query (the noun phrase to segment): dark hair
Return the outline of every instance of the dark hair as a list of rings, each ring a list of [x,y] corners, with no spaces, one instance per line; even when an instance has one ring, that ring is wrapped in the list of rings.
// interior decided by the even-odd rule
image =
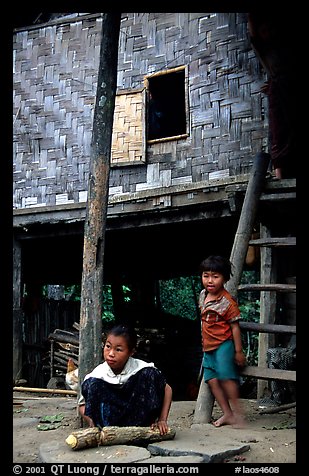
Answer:
[[[221,256],[214,256],[212,255],[207,258],[201,262],[200,267],[200,272],[202,273],[208,271],[217,272],[223,275],[225,281],[228,281],[232,275],[232,263],[227,259]]]
[[[107,331],[107,339],[109,335],[117,336],[121,336],[125,338],[126,339],[129,350],[131,351],[136,348],[137,344],[137,335],[133,327],[127,326],[129,325],[119,324],[115,324],[111,329]]]

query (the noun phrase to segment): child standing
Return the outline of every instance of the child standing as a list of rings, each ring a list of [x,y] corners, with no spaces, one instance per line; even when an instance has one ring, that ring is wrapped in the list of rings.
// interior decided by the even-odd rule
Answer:
[[[144,426],[157,427],[162,435],[167,433],[168,429],[167,420],[172,399],[172,389],[167,383],[164,376],[153,364],[132,357],[135,351],[137,339],[134,329],[123,325],[116,325],[108,332],[103,352],[104,362],[100,364],[90,373],[85,376],[81,389],[81,397],[79,401],[79,412],[90,426]]]
[[[210,256],[200,264],[202,282],[204,289],[200,292],[199,305],[201,313],[201,325],[202,337],[204,377],[223,413],[221,417],[212,424],[217,427],[228,424],[235,424],[239,426],[243,425],[243,418],[239,402],[239,388],[238,384],[239,378],[237,366],[245,366],[245,356],[242,349],[241,333],[239,325],[240,313],[237,303],[231,295],[223,286],[231,278],[231,262],[220,256]]]

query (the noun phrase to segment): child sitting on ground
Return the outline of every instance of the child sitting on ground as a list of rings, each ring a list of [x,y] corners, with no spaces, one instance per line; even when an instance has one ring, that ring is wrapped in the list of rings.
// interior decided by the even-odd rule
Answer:
[[[85,421],[91,426],[149,426],[153,428],[157,427],[162,435],[168,433],[168,426],[167,421],[172,399],[172,390],[160,370],[155,367],[153,363],[148,363],[142,360],[132,357],[135,351],[137,343],[137,336],[134,330],[127,326],[121,325],[116,325],[108,332],[103,351],[104,362],[100,364],[90,373],[86,375],[81,387],[81,397],[79,401],[79,410]]]

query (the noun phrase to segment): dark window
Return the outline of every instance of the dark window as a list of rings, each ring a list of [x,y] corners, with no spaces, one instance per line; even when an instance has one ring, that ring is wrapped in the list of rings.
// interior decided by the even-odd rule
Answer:
[[[166,72],[160,73],[147,77],[148,85],[148,140],[160,139],[187,134],[186,125],[186,112],[185,89],[185,68],[174,72]]]

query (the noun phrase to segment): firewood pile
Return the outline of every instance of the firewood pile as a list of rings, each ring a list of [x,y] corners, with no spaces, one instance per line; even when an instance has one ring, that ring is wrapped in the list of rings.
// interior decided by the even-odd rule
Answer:
[[[52,387],[56,383],[58,388],[62,380],[64,386],[65,375],[67,371],[67,365],[69,357],[73,359],[74,364],[78,366],[79,342],[79,324],[74,322],[72,331],[59,329],[55,329],[55,331],[49,334],[48,339],[50,342],[50,349],[45,358],[45,362],[42,369],[48,370],[50,374],[50,380]],[[57,380],[58,384],[54,381]]]

